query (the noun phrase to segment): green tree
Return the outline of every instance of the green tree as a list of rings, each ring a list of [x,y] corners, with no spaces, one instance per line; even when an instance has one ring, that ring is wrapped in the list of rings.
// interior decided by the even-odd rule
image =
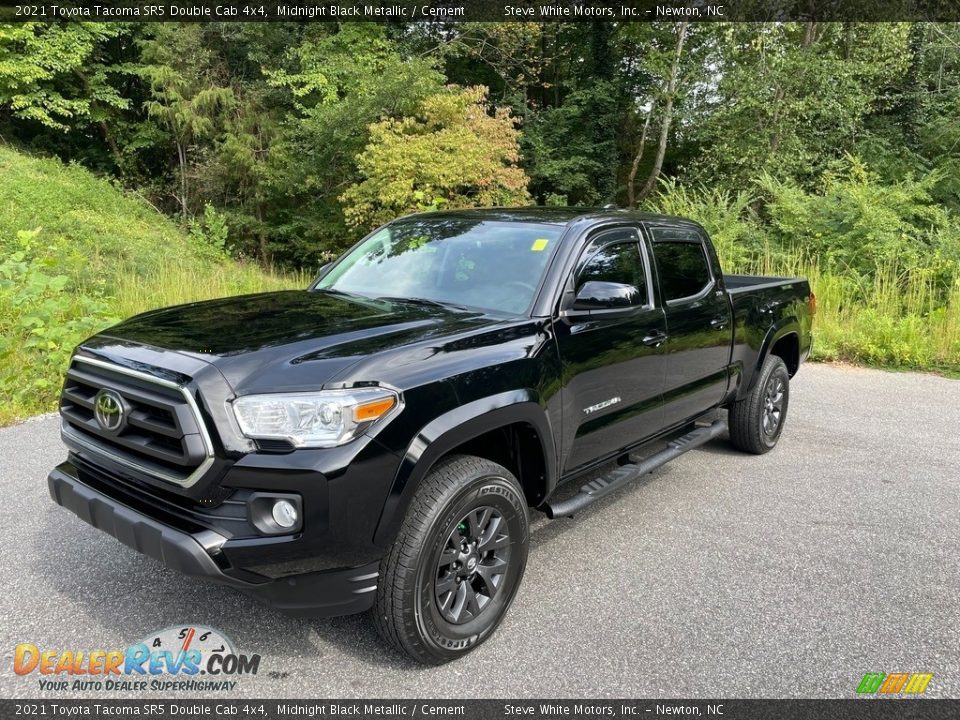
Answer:
[[[423,47],[442,56],[448,80],[462,86],[487,85],[498,104],[508,105],[522,122],[521,144],[524,167],[531,179],[530,190],[537,200],[579,205],[601,204],[615,199],[624,149],[623,132],[636,82],[636,64],[628,59],[628,35],[617,24],[601,23],[477,23],[432,33],[427,25]]]
[[[486,112],[487,89],[482,87],[456,89],[426,98],[416,116],[381,121],[370,128],[371,140],[357,160],[363,180],[347,189],[341,196],[348,221],[354,226],[370,228],[405,212],[445,207],[465,207],[524,204],[529,201],[527,176],[517,164],[519,159],[518,129],[509,109],[500,107],[491,115]]]
[[[191,171],[195,164],[192,149],[194,142],[211,137],[222,124],[223,114],[234,106],[235,98],[216,56],[204,43],[205,26],[194,23],[175,25],[163,23],[153,26],[151,35],[141,42],[142,52],[139,74],[148,83],[150,98],[143,104],[148,115],[158,121],[166,131],[176,152],[178,188],[173,192],[183,218],[189,217],[191,210]]]
[[[443,89],[443,78],[429,56],[413,56],[388,36],[386,27],[371,23],[345,23],[333,28],[322,24],[311,25],[301,42],[287,52],[283,69],[266,72],[271,85],[292,95],[292,105],[270,150],[270,191],[276,202],[271,209],[272,249],[284,258],[322,262],[331,253],[350,245],[355,237],[355,230],[347,226],[338,197],[345,189],[360,179],[356,159],[369,141],[370,126],[383,118],[394,118],[412,114],[424,98]]]
[[[16,118],[35,122],[46,128],[66,132],[92,124],[98,127],[119,165],[120,151],[111,127],[111,120],[120,111],[126,110],[130,104],[119,88],[119,79],[129,70],[126,66],[111,62],[107,45],[128,36],[130,27],[122,24],[78,23],[32,23],[0,24],[0,107],[6,106]]]
[[[696,135],[702,149],[696,162],[701,177],[715,181],[727,179],[743,184],[765,171],[813,183],[830,163],[843,157],[863,130],[867,115],[883,106],[887,88],[905,73],[907,65],[907,26],[903,24],[849,24],[808,22],[721,26],[713,61],[719,77]]]

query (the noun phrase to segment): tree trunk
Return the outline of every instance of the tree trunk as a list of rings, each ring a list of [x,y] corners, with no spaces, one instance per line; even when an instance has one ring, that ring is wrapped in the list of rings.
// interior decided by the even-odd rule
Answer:
[[[255,216],[257,220],[257,239],[259,260],[264,267],[269,267],[272,260],[268,249],[267,236],[264,231],[263,222],[264,213],[262,204],[256,201],[255,208]]]
[[[772,119],[770,124],[774,132],[769,141],[769,146],[771,155],[777,151],[781,138],[781,134],[779,126],[782,103],[785,97],[785,92],[782,86],[778,86],[775,93],[773,104],[774,107]]]
[[[186,147],[179,141],[177,141],[177,150],[180,173],[180,178],[181,192],[178,200],[181,206],[181,214],[184,221],[188,216],[188,192],[187,169]]]
[[[911,26],[908,37],[908,46],[910,57],[908,68],[904,80],[904,87],[898,104],[905,138],[908,146],[916,150],[919,144],[919,138],[924,109],[923,104],[925,85],[923,78],[923,69],[925,64],[926,44],[926,28],[924,23],[914,22]]]
[[[661,172],[672,122],[673,104],[684,42],[688,26],[688,22],[681,22],[678,28],[676,47],[665,93],[666,98],[661,125],[657,152],[651,172],[639,194],[639,200],[645,199],[655,187]]]
[[[655,108],[655,103],[652,101],[644,123],[637,152],[633,160],[628,180],[628,207],[635,208],[636,204],[635,183],[639,165],[644,153],[651,119]]]

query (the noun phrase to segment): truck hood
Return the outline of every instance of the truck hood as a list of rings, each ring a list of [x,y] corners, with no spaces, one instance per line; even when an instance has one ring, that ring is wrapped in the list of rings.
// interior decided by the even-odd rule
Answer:
[[[380,352],[426,341],[433,341],[496,323],[500,318],[481,313],[304,291],[282,291],[214,300],[167,308],[141,314],[110,328],[96,337],[101,345],[111,337],[126,346],[131,343],[179,352],[216,366],[237,394],[317,389],[359,361]]]

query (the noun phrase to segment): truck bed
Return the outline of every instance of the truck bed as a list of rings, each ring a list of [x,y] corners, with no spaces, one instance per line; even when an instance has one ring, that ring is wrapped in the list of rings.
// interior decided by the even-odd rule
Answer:
[[[725,288],[732,294],[736,294],[769,288],[789,286],[795,284],[806,284],[807,280],[797,277],[780,277],[731,274],[723,274]]]
[[[780,328],[783,322],[790,322],[798,328],[796,347],[784,355],[791,378],[809,352],[811,339],[811,290],[807,280],[799,277],[780,277],[724,274],[724,282],[732,307],[736,334],[731,354],[731,362],[744,368],[747,387],[754,371],[758,370],[757,356],[763,357],[767,351],[765,347],[753,345],[743,340],[755,333],[759,337],[766,336],[770,328]]]

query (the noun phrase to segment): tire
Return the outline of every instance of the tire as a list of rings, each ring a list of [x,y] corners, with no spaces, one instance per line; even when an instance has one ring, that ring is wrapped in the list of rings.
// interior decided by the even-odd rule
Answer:
[[[785,425],[789,401],[789,373],[783,360],[779,356],[769,355],[763,363],[756,384],[748,396],[734,403],[729,410],[729,430],[731,443],[738,449],[753,454],[765,454],[776,446]]]
[[[510,471],[486,459],[470,456],[455,456],[443,461],[428,474],[418,489],[392,548],[381,562],[381,580],[373,610],[375,626],[382,637],[399,650],[423,664],[439,665],[465,655],[491,636],[509,608],[522,578],[528,554],[528,511],[523,491]]]

